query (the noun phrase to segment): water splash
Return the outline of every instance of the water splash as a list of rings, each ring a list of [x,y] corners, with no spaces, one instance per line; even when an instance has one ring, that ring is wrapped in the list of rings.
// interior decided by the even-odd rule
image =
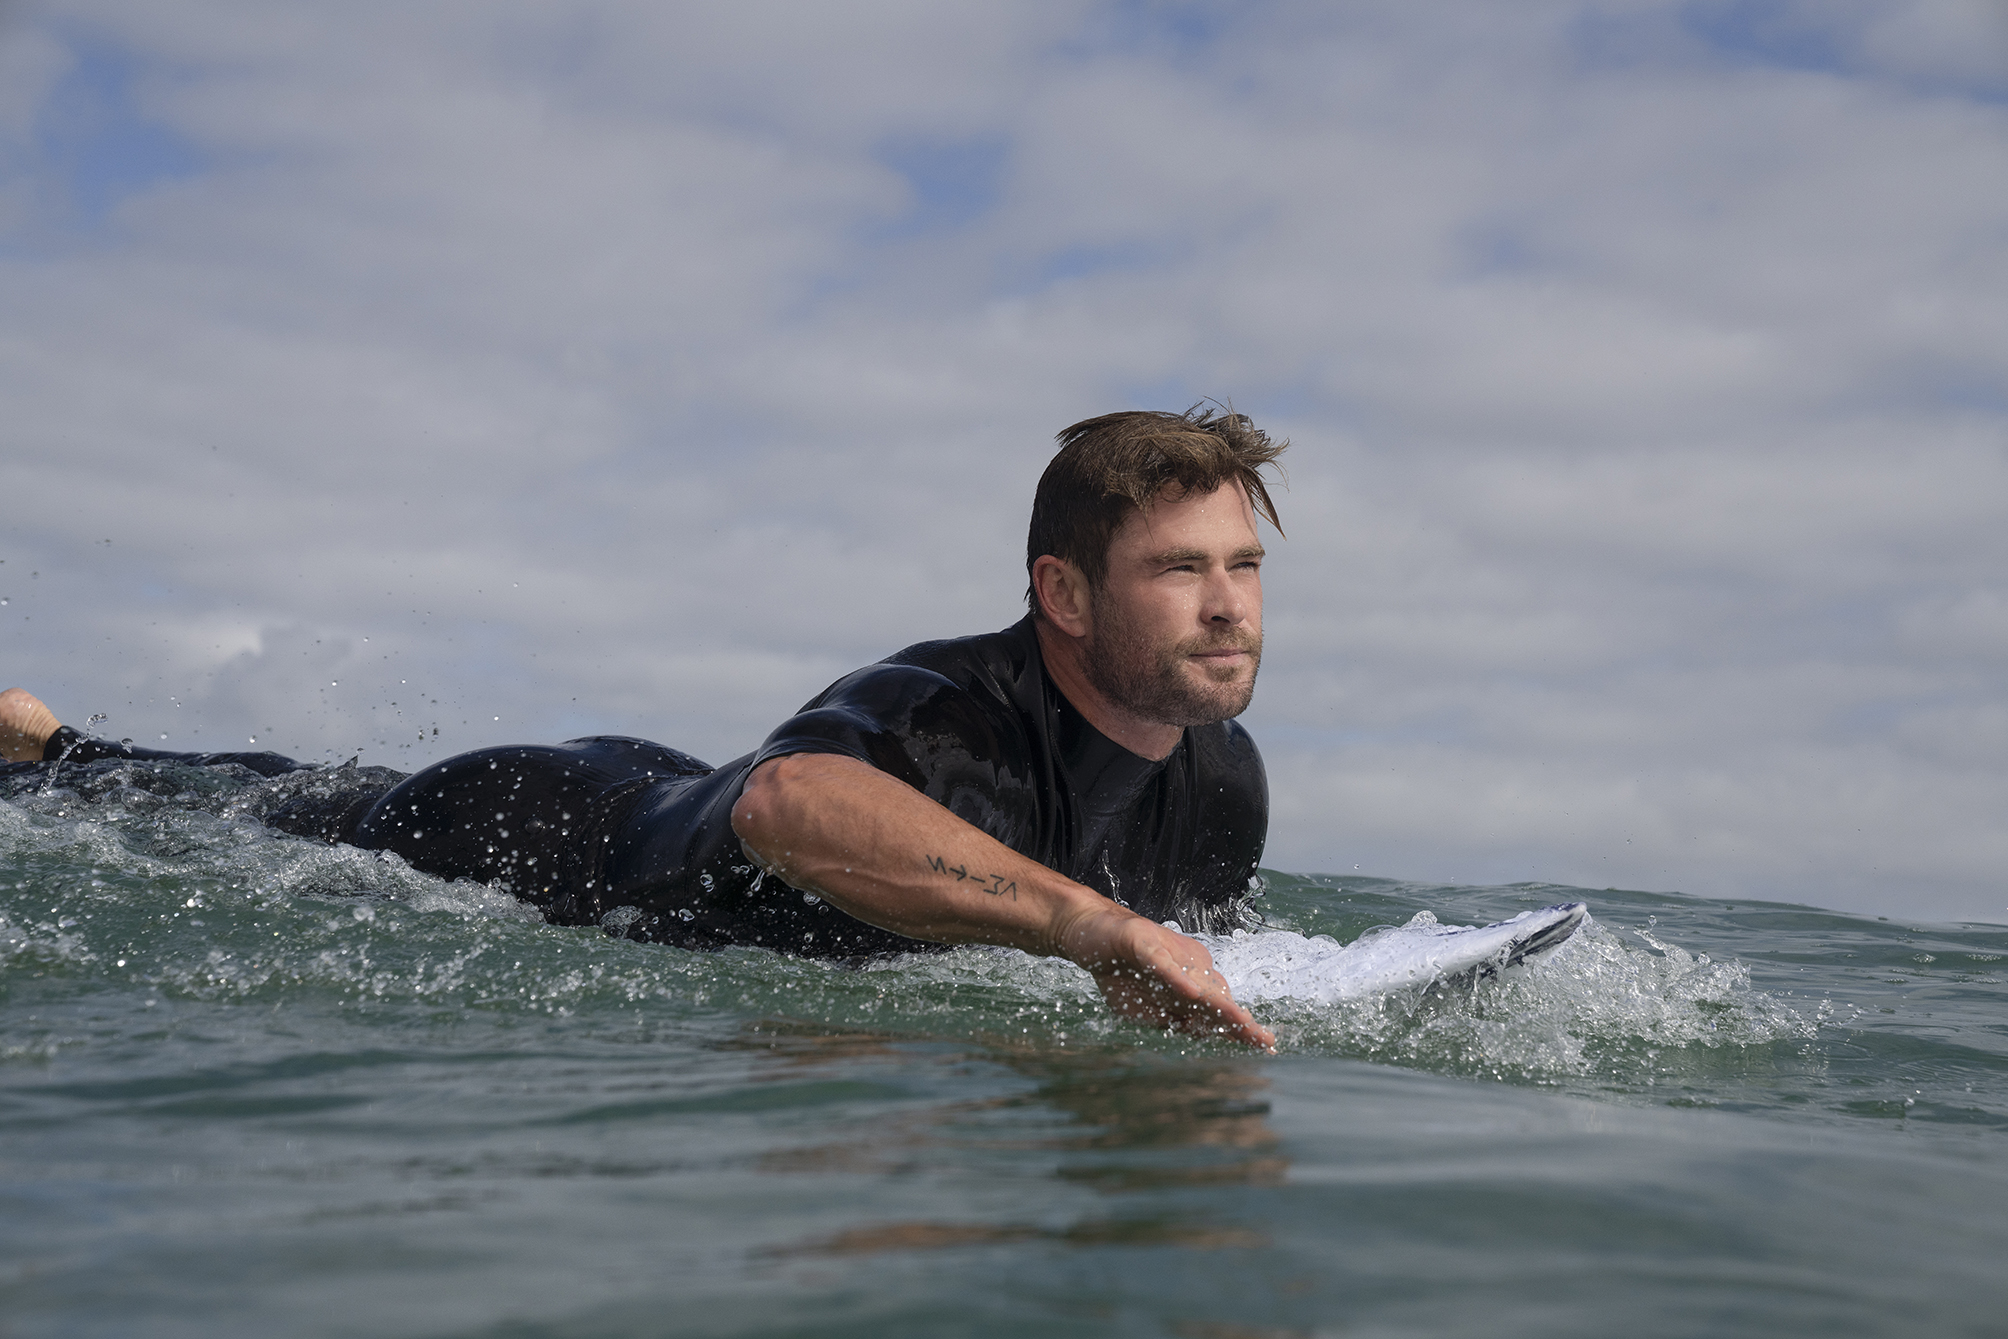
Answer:
[[[1600,1076],[1641,1083],[1667,1065],[1669,1054],[1690,1050],[1731,1051],[1809,1039],[1817,1028],[1786,1004],[1752,985],[1748,969],[1740,963],[1720,963],[1637,931],[1649,948],[1637,949],[1592,919],[1561,947],[1490,982],[1418,988],[1363,999],[1351,997],[1345,982],[1354,945],[1286,930],[1244,932],[1207,941],[1219,968],[1242,999],[1279,1032],[1279,1044],[1452,1071],[1534,1079]],[[1408,924],[1415,929],[1438,924],[1435,915],[1423,910]]]
[[[88,719],[83,731],[79,733],[64,746],[50,767],[42,789],[45,794],[54,791],[58,777],[63,765],[84,742],[92,728],[108,720],[108,715],[101,713],[94,713]]]
[[[263,779],[237,769],[104,761],[70,768],[61,789],[0,777],[0,863],[0,984],[24,971],[125,982],[172,998],[277,1003],[303,994],[429,1012],[445,1006],[537,1017],[640,1006],[649,1020],[753,1012],[922,1036],[1018,1037],[1044,1044],[1157,1044],[1147,1031],[1111,1019],[1086,973],[1068,963],[983,947],[890,959],[855,968],[746,949],[702,955],[613,939],[595,930],[545,926],[536,911],[491,886],[430,878],[395,856],[283,837],[257,820],[305,790],[348,783],[331,770]],[[1437,1070],[1541,1081],[1590,1078],[1645,1085],[1707,1054],[1740,1054],[1812,1036],[1814,1025],[1754,986],[1742,964],[1715,962],[1643,930],[1630,942],[1593,921],[1550,955],[1476,987],[1407,990],[1363,999],[1345,998],[1347,965],[1373,937],[1349,930],[1355,944],[1281,928],[1206,938],[1225,976],[1288,1050],[1338,1054]],[[1394,933],[1441,931],[1432,912],[1419,909]]]

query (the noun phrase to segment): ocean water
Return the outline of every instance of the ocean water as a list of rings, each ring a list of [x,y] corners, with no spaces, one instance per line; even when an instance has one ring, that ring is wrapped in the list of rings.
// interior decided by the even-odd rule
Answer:
[[[986,949],[844,967],[749,950],[697,955],[546,925],[499,890],[426,878],[395,859],[276,836],[254,820],[292,785],[226,769],[108,763],[0,774],[0,1336],[1164,1335],[1200,1339],[1325,1335],[2000,1335],[2008,1332],[2008,927],[1914,924],[1785,905],[1558,886],[1442,887],[1371,878],[1266,873],[1265,930],[1213,943],[1224,970],[1280,1039],[1273,1057],[1114,1023],[1076,968]],[[1420,915],[1479,924],[1566,899],[1590,902],[1595,921],[1550,957],[1479,987],[1352,1001],[1332,989],[1340,944]]]

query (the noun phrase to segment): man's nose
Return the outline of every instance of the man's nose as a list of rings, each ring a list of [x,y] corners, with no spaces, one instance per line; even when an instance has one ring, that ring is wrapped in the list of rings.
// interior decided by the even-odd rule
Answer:
[[[1252,602],[1250,593],[1225,569],[1212,574],[1207,584],[1202,616],[1205,621],[1226,623],[1232,625],[1242,623],[1247,619]]]

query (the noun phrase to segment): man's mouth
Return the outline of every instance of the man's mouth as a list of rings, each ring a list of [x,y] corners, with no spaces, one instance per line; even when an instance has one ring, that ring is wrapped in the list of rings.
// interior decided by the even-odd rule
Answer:
[[[1187,658],[1198,662],[1209,671],[1238,667],[1243,661],[1252,661],[1257,653],[1256,646],[1238,644],[1201,646],[1185,653]]]

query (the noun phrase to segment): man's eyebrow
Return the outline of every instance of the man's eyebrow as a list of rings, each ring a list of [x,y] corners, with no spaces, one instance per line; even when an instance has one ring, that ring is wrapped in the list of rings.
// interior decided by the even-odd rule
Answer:
[[[1164,550],[1146,557],[1146,565],[1161,566],[1208,561],[1212,555],[1208,550],[1187,547]],[[1241,546],[1229,555],[1229,560],[1266,557],[1266,550],[1259,544]]]

